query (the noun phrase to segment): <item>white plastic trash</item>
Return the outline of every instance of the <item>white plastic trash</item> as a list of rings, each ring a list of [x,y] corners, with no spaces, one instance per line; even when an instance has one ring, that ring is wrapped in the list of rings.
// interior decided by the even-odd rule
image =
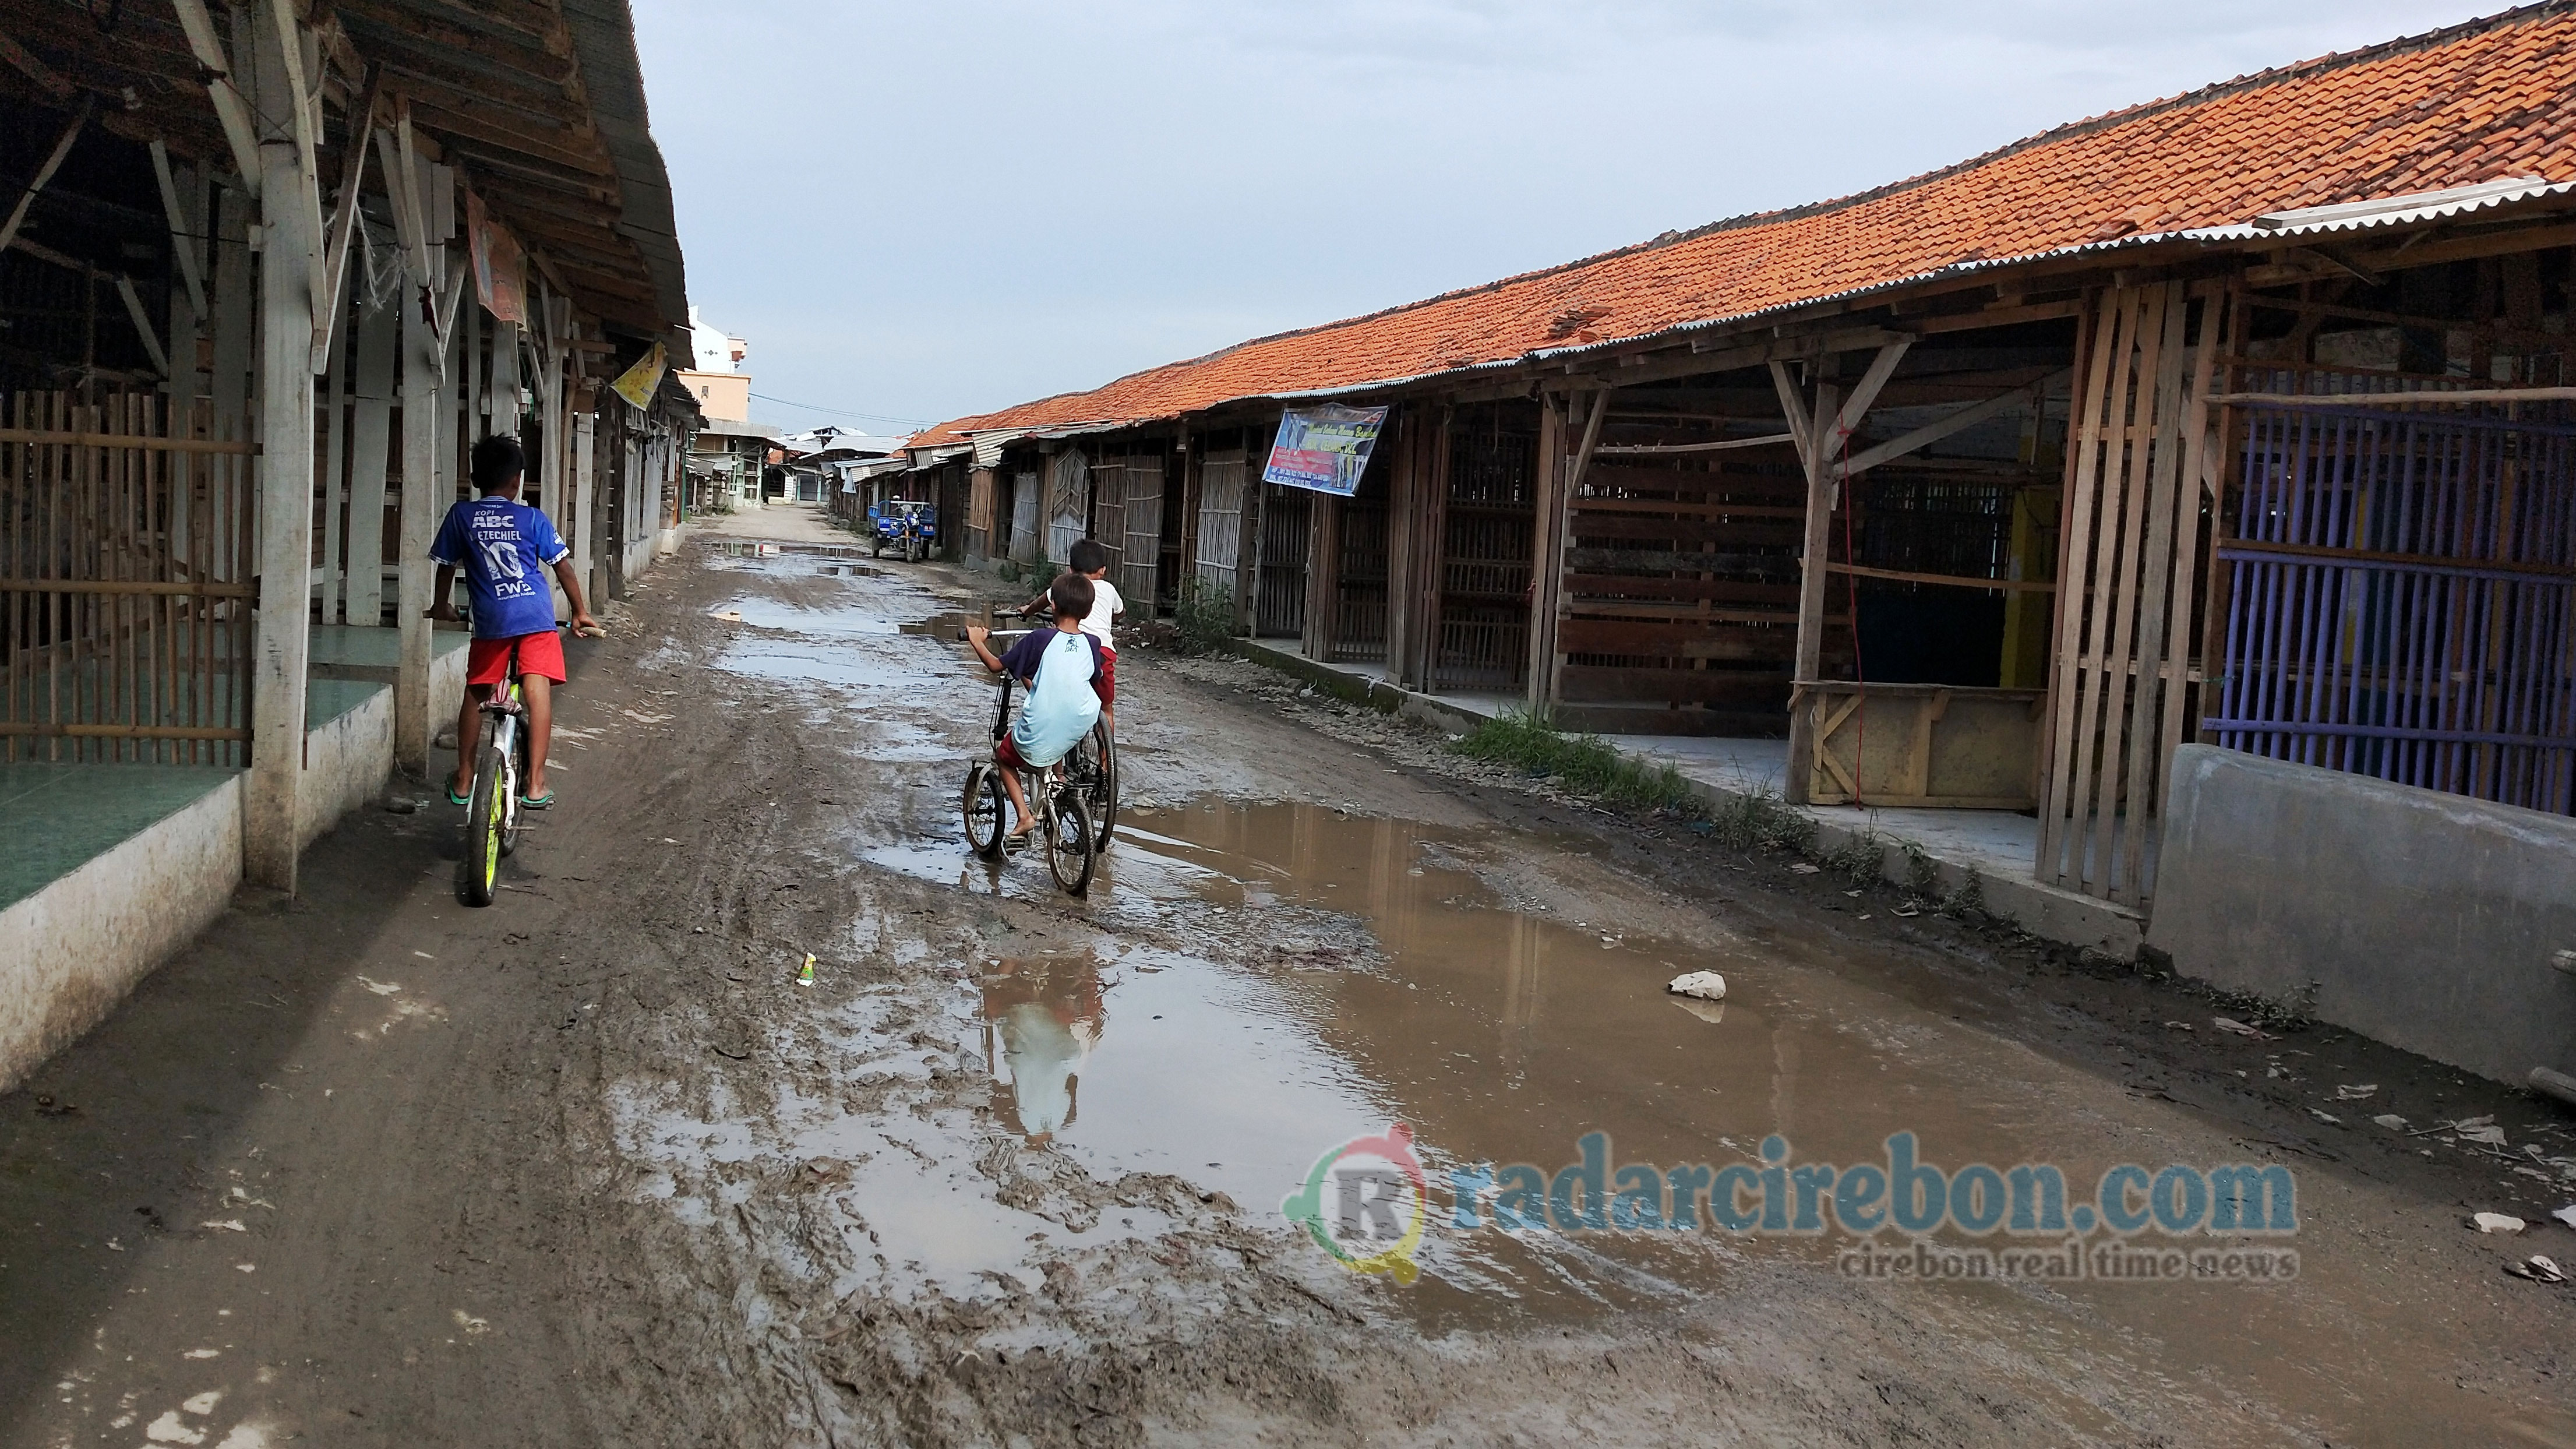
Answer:
[[[1670,993],[1711,1001],[1722,1001],[1726,993],[1726,983],[1721,974],[1711,971],[1699,971],[1676,977],[1667,985]]]

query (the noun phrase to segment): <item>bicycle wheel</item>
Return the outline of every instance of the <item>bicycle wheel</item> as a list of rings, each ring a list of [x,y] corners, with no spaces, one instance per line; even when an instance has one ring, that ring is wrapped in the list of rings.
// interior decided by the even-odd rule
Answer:
[[[1090,818],[1081,791],[1068,787],[1060,789],[1055,800],[1053,818],[1047,824],[1047,845],[1050,869],[1060,887],[1069,895],[1084,896],[1092,877],[1096,858]]]
[[[1095,724],[1092,736],[1095,759],[1095,772],[1091,790],[1090,808],[1094,824],[1096,850],[1105,851],[1110,845],[1119,808],[1118,764],[1114,738],[1104,720]]]
[[[505,809],[505,760],[487,727],[477,747],[475,776],[467,816],[464,848],[459,862],[458,895],[463,904],[474,907],[488,906],[494,897]]]
[[[523,812],[518,801],[529,775],[529,732],[523,720],[514,724],[510,751],[511,767],[504,782],[499,852],[504,858],[514,853],[522,834]]]
[[[962,810],[967,840],[975,854],[989,860],[998,860],[1004,855],[1003,838],[1008,812],[1006,788],[997,770],[991,764],[979,763],[970,768],[963,791]]]

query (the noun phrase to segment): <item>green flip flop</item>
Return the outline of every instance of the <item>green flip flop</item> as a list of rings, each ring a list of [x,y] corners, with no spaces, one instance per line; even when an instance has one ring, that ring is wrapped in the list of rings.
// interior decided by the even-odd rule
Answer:
[[[470,807],[471,803],[470,797],[458,795],[450,785],[446,790],[446,798],[451,805],[459,807]]]
[[[522,796],[519,802],[522,808],[533,810],[543,810],[551,807],[556,797],[554,792],[550,791],[543,796],[534,798]]]

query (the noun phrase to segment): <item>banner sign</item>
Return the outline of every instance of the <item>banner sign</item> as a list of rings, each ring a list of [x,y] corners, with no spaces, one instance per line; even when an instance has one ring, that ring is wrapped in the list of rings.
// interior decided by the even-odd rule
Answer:
[[[1285,412],[1261,478],[1266,482],[1348,497],[1355,493],[1388,410],[1385,406],[1368,408],[1328,405]]]
[[[653,396],[666,370],[667,356],[664,344],[656,342],[644,357],[611,384],[613,391],[640,410],[649,410]]]
[[[478,301],[498,321],[525,325],[527,317],[524,251],[507,228],[489,217],[478,195],[466,192],[469,245]]]

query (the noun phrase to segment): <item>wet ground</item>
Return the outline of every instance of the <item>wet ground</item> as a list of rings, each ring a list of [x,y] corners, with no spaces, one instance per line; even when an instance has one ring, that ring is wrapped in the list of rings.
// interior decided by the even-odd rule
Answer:
[[[953,574],[815,543],[694,543],[630,599],[559,698],[561,792],[484,912],[452,902],[453,824],[441,810],[353,819],[314,853],[302,901],[245,897],[212,934],[0,1110],[0,1444],[520,1443],[750,1444],[1243,1442],[2576,1443],[2562,1359],[2571,1289],[2506,1276],[2533,1251],[2576,1261],[2576,1235],[2551,1223],[2576,1147],[2555,1111],[2332,1032],[2224,1030],[2227,1006],[1944,919],[1921,905],[1456,763],[1435,739],[1233,665],[1122,656],[1120,726],[1129,810],[1087,899],[1064,898],[1036,859],[988,866],[958,840],[956,792],[993,697],[952,636],[984,603]],[[1455,1230],[1457,1173],[1521,1162],[1555,1175],[1598,1130],[1604,1167],[1760,1174],[1775,1136],[1796,1165],[1886,1163],[1888,1134],[1910,1130],[1934,1163],[2056,1164],[2077,1201],[2115,1163],[2280,1166],[2296,1174],[2300,1231],[2188,1242],[2296,1251],[2296,1274],[2256,1283],[1854,1278],[1847,1232]],[[1286,1215],[1322,1154],[1401,1125],[1431,1187],[1432,1222],[1400,1273],[1350,1273]],[[1701,969],[1727,978],[1723,1004],[1675,999],[1663,983]],[[2477,1236],[2462,1220],[2491,1207],[2543,1224],[2514,1239]],[[1949,1249],[2056,1240],[1939,1231]]]

